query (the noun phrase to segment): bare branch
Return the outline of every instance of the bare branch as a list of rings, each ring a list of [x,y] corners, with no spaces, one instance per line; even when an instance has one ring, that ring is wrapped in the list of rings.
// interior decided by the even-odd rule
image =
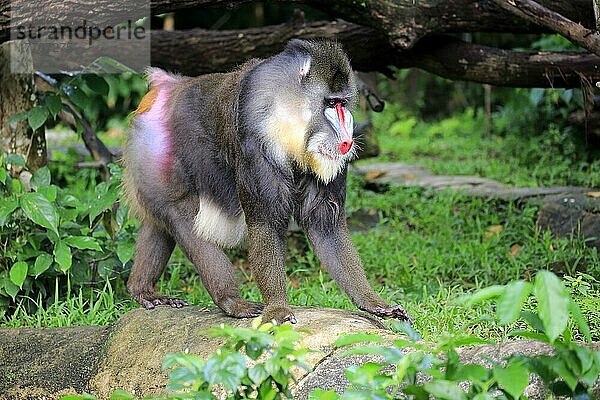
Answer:
[[[493,2],[503,9],[512,12],[522,18],[548,28],[562,35],[573,42],[600,56],[600,33],[584,27],[584,26],[571,20],[556,12],[551,10],[532,0],[493,0]]]

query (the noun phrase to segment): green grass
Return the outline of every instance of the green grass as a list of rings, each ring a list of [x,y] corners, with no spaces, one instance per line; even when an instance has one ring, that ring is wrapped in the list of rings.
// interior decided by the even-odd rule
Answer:
[[[507,338],[508,329],[493,324],[491,306],[465,307],[460,300],[461,295],[492,284],[502,284],[518,278],[531,279],[539,269],[550,269],[565,276],[565,283],[588,318],[595,340],[600,339],[600,281],[600,257],[596,249],[588,248],[582,240],[557,239],[535,228],[537,207],[529,204],[517,204],[494,199],[482,199],[449,192],[435,192],[418,188],[391,188],[382,194],[365,190],[361,178],[350,175],[347,210],[350,216],[359,210],[372,210],[380,217],[377,226],[369,231],[352,233],[352,238],[362,258],[368,275],[375,289],[390,302],[403,304],[415,319],[415,326],[425,339],[468,332],[498,340]],[[579,160],[580,152],[564,139],[565,132],[549,125],[547,135],[525,138],[517,133],[484,137],[482,118],[471,111],[439,121],[427,123],[406,115],[393,105],[388,105],[387,110],[374,121],[380,135],[382,156],[369,162],[389,160],[418,163],[427,167],[437,174],[467,174],[489,177],[509,184],[534,186],[570,184],[600,186],[600,160]],[[21,308],[3,326],[60,326],[111,323],[123,313],[136,306],[121,289],[116,294],[106,288],[91,295],[73,294],[30,315]],[[288,255],[289,295],[292,304],[350,309],[354,307],[327,274],[320,271],[318,261],[303,239],[296,237]],[[178,249],[159,285],[161,292],[186,298],[191,304],[213,306],[212,302],[189,263]],[[259,293],[249,276],[244,251],[231,254],[243,284],[243,296],[260,301]]]
[[[543,126],[544,131],[535,135],[525,132],[514,132],[515,127],[506,121],[510,116],[498,114],[493,117],[492,129],[499,134],[486,136],[484,132],[485,123],[481,110],[477,113],[471,109],[449,118],[427,123],[407,114],[397,105],[389,104],[384,113],[374,115],[374,125],[378,133],[383,153],[379,160],[417,163],[426,167],[437,175],[472,175],[486,177],[517,186],[574,185],[600,187],[600,156],[583,143],[579,133],[567,128],[559,128],[556,124],[549,122]],[[534,130],[540,128],[532,126]]]
[[[31,328],[76,326],[87,325],[103,325],[112,323],[127,311],[136,308],[136,304],[129,300],[120,299],[114,294],[110,284],[106,284],[101,290],[88,291],[85,295],[81,288],[76,294],[70,293],[60,298],[56,298],[44,307],[37,307],[34,312],[28,312],[23,304],[19,304],[14,314],[1,325],[5,327],[26,327]],[[41,304],[41,299],[36,299],[35,304]]]

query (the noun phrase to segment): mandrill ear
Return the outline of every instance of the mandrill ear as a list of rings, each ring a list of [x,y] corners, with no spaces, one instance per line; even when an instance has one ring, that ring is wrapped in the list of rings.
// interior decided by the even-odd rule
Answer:
[[[313,45],[314,44],[309,41],[298,39],[291,39],[286,46],[286,50],[291,53],[296,60],[294,61],[294,65],[298,65],[298,81],[301,82],[303,78],[307,76],[310,70],[312,62],[312,58],[310,54],[310,50]]]
[[[304,77],[308,75],[311,65],[312,60],[310,56],[306,56],[303,61],[301,66],[299,70],[299,81],[301,81]]]

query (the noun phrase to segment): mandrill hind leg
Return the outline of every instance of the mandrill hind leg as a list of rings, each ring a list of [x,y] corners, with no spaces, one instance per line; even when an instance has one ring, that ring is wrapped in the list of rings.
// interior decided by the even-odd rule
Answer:
[[[168,305],[179,308],[188,304],[185,301],[175,298],[163,296],[156,292],[155,286],[167,264],[175,245],[174,240],[164,231],[151,222],[144,222],[141,227],[136,242],[135,258],[132,270],[129,278],[127,284],[128,289],[133,298],[145,308],[151,309],[158,305]]]
[[[227,315],[238,318],[251,318],[261,315],[263,307],[261,303],[253,302],[243,299],[239,292],[239,284],[235,278],[233,266],[221,247],[215,244],[199,239],[194,229],[193,223],[194,219],[193,206],[188,207],[184,206],[175,211],[178,220],[173,223],[174,236],[176,241],[197,270],[205,287],[216,305]]]
[[[239,285],[234,275],[234,268],[227,256],[220,247],[214,244],[196,239],[185,243],[178,242],[196,267],[205,287],[215,303],[224,313],[230,316],[238,318],[252,318],[261,315],[263,307],[261,303],[253,302],[243,299],[239,293]]]

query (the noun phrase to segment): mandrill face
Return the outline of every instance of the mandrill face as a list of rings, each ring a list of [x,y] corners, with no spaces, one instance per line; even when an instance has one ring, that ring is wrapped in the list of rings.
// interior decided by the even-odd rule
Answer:
[[[263,137],[270,145],[271,152],[279,162],[286,162],[290,160],[305,170],[313,172],[323,183],[330,183],[356,154],[356,146],[353,135],[353,117],[350,110],[357,103],[357,91],[354,74],[347,57],[339,44],[332,42],[316,42],[292,41],[285,51],[267,60],[256,68],[248,79],[249,85],[253,87],[251,106],[247,105],[242,111],[245,120],[252,119],[247,125],[257,127],[256,131],[263,132]]]

